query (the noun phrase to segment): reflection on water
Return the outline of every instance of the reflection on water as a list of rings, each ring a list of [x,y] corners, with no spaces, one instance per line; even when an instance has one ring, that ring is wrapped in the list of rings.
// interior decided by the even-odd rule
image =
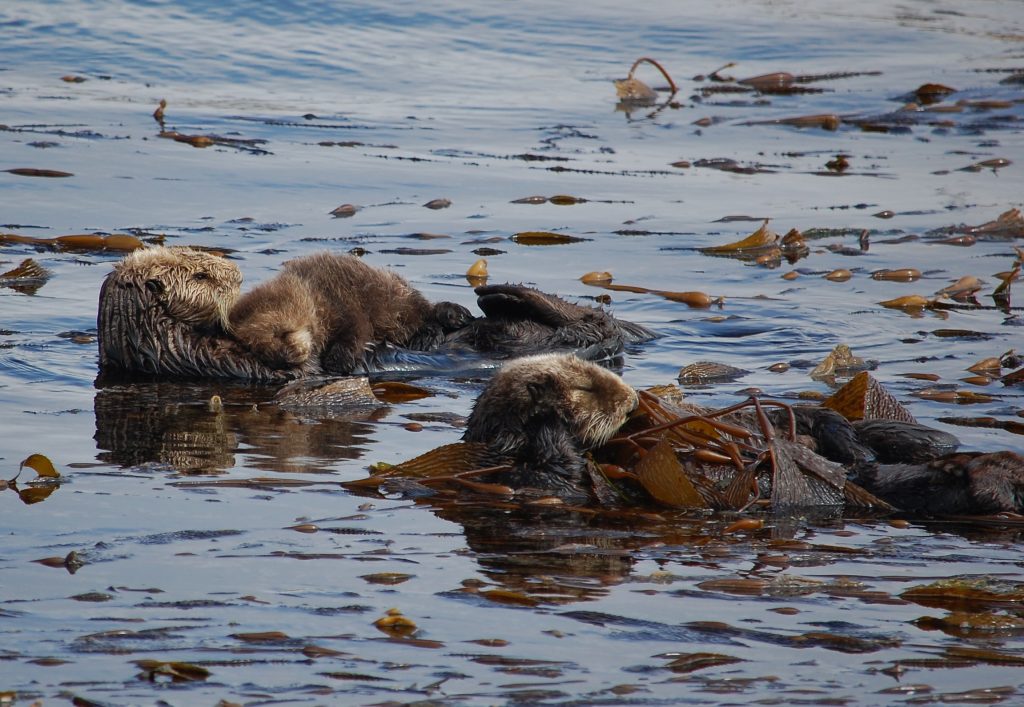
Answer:
[[[373,427],[369,422],[387,415],[386,407],[359,413],[346,412],[338,419],[326,418],[310,419],[260,397],[261,390],[251,391],[239,386],[230,387],[160,382],[123,384],[100,389],[95,398],[97,460],[126,468],[151,464],[165,465],[182,474],[223,473],[237,466],[236,456],[242,448],[249,458],[245,466],[258,470],[280,472],[304,472],[329,471],[338,460],[359,459],[372,435]],[[210,404],[214,396],[230,401],[229,407]]]
[[[710,360],[751,371],[736,382],[686,387],[698,403],[722,407],[748,386],[791,399],[830,390],[807,373],[840,342],[879,364],[873,373],[919,420],[957,434],[969,449],[1020,449],[1021,389],[964,370],[1020,346],[1020,293],[993,300],[998,273],[1012,270],[1021,233],[963,233],[1021,205],[1022,19],[1016,0],[874,2],[590,3],[583,7],[536,2],[242,3],[6,0],[0,7],[5,64],[0,69],[0,169],[66,171],[62,179],[0,170],[0,232],[41,237],[100,232],[228,250],[250,286],[271,276],[285,259],[318,251],[362,249],[369,263],[394,268],[431,298],[475,306],[465,272],[484,256],[492,282],[525,282],[585,303],[609,294],[615,314],[657,329],[663,337],[626,353],[623,376],[637,387],[672,382],[685,364]],[[33,452],[51,458],[62,478],[49,492],[26,477],[0,497],[0,657],[19,704],[70,696],[111,704],[217,702],[709,703],[762,701],[861,704],[1018,700],[1022,690],[1020,601],[923,602],[905,590],[951,577],[990,575],[1020,589],[1020,524],[1013,518],[989,526],[846,517],[770,517],[760,531],[724,532],[733,519],[644,510],[637,514],[541,511],[440,497],[418,500],[343,489],[372,463],[396,463],[457,438],[484,373],[422,379],[434,395],[356,414],[282,410],[268,387],[205,383],[94,383],[97,289],[119,254],[0,241],[0,274],[31,257],[52,275],[43,286],[17,289],[0,280],[0,478],[9,479]],[[661,61],[681,89],[668,104],[617,112],[613,83],[643,54]],[[798,257],[710,258],[699,249],[742,240],[765,220],[780,235],[797,228],[808,246]],[[913,294],[927,299],[966,275],[983,280],[975,297],[918,310],[888,310],[877,303]],[[201,663],[211,676],[189,682],[169,668],[149,675],[132,660]],[[394,607],[416,623],[412,637],[383,633],[372,623]],[[641,290],[604,290],[578,280],[594,270]],[[722,302],[701,310],[662,295],[693,290]],[[774,72],[792,74],[786,91],[738,81]],[[914,267],[922,274],[912,283],[874,278],[876,270]],[[522,231],[582,238],[563,245],[527,245]],[[940,420],[993,419],[998,427],[956,427]],[[636,75],[657,90],[666,82],[648,65]],[[162,126],[152,115],[167,100]]]

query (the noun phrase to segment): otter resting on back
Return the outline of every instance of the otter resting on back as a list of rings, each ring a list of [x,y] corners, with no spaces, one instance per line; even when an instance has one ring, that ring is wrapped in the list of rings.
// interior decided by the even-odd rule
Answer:
[[[516,488],[529,488],[575,500],[601,500],[599,493],[607,485],[585,453],[602,445],[616,433],[637,404],[636,392],[617,376],[592,363],[562,354],[522,358],[505,364],[476,401],[463,440],[485,444],[496,459],[511,460],[512,468],[499,481]],[[802,429],[820,437],[816,446],[833,460],[848,464],[848,479],[897,508],[914,513],[949,515],[1024,512],[1024,456],[1010,451],[987,453],[944,453],[958,444],[951,435],[913,423],[893,422],[853,425],[843,419],[850,438],[839,455],[832,454],[828,443],[844,433],[834,417],[842,417],[827,408],[794,408]],[[893,440],[910,455],[897,462]],[[907,435],[914,437],[922,444],[907,445]],[[926,459],[929,448],[935,457]]]
[[[100,291],[98,317],[99,360],[101,371],[107,373],[141,373],[166,376],[235,378],[271,381],[285,380],[318,370],[315,364],[287,369],[276,369],[268,366],[227,335],[228,314],[238,298],[242,276],[235,263],[202,251],[180,247],[157,247],[134,251],[117,264],[105,280]]]
[[[577,349],[586,357],[600,358],[619,353],[625,343],[653,338],[653,334],[640,326],[620,321],[600,309],[579,306],[523,286],[501,285],[478,289],[485,317],[473,317],[463,306],[449,302],[431,303],[399,276],[370,266],[351,256],[323,253],[289,261],[279,275],[240,297],[241,272],[231,261],[188,247],[156,247],[133,252],[116,265],[101,288],[98,321],[101,371],[188,377],[213,377],[276,381],[320,373],[343,374],[412,367],[441,368],[464,363],[466,350],[497,358],[553,349]]]
[[[496,458],[511,458],[514,468],[506,475],[509,485],[535,488],[567,498],[587,499],[592,491],[586,452],[607,442],[624,423],[639,402],[636,392],[614,373],[571,355],[545,354],[516,359],[504,365],[476,401],[468,421],[464,441],[484,443]]]

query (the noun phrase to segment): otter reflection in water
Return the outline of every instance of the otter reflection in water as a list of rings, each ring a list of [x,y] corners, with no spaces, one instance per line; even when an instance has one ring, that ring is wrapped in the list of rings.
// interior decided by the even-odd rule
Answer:
[[[616,506],[640,490],[609,482],[587,451],[600,446],[618,431],[638,402],[635,392],[615,375],[597,365],[566,355],[551,355],[517,360],[503,366],[476,402],[464,437],[465,441],[485,444],[496,463],[509,464],[500,481],[518,490],[530,489],[576,502],[583,500]],[[829,423],[805,425],[806,430],[821,437],[814,446],[826,453],[840,448],[833,458],[847,465],[848,479],[900,510],[940,515],[987,514],[1002,512],[1024,512],[1024,457],[1014,452],[942,454],[956,447],[946,434],[917,424],[888,421],[885,426],[866,424],[861,432],[827,408],[796,408],[801,416],[813,421],[816,416],[826,417]],[[912,457],[903,461],[891,455],[906,448]],[[844,434],[851,440],[849,444],[835,444]],[[916,438],[921,444],[906,444],[907,436]],[[749,424],[741,415],[729,421]],[[830,462],[822,459],[819,468],[828,468]],[[879,456],[895,463],[879,463]],[[844,431],[836,416],[850,429]]]
[[[245,455],[245,468],[263,471],[291,473],[330,473],[340,460],[361,458],[373,436],[373,424],[390,411],[386,404],[350,405],[337,409],[304,405],[294,409],[266,388],[223,382],[197,384],[168,381],[147,381],[121,385],[108,385],[97,391],[94,401],[96,430],[95,437],[99,461],[125,468],[156,465],[184,474],[215,474],[229,471],[242,463],[236,456]],[[209,405],[212,395],[223,399],[223,405]]]
[[[368,266],[352,256],[321,254],[290,261],[283,273],[240,298],[241,273],[234,264],[212,254],[185,247],[157,247],[133,252],[116,265],[101,287],[98,318],[100,365],[102,373],[143,373],[163,376],[231,378],[271,381],[282,381],[320,373],[344,374],[376,370],[452,368],[469,353],[500,358],[553,349],[574,350],[591,359],[619,354],[625,344],[653,338],[654,334],[640,326],[618,320],[601,309],[576,305],[524,286],[500,285],[477,288],[483,317],[473,317],[463,306],[446,302],[432,304],[397,275]]]

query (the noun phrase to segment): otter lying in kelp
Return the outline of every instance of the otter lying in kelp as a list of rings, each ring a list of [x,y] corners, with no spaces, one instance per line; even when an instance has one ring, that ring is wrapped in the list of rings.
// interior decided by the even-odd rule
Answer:
[[[633,481],[611,481],[595,459],[607,450],[594,451],[622,430],[625,419],[637,406],[637,395],[625,382],[601,367],[565,354],[520,359],[507,364],[498,372],[475,403],[464,437],[465,442],[485,445],[492,463],[507,465],[507,469],[487,478],[533,496],[546,493],[576,503],[583,499],[604,504],[639,498]],[[1024,512],[1024,456],[1008,451],[989,453],[949,453],[959,444],[949,434],[910,422],[878,421],[856,427],[828,408],[795,408],[801,431],[820,436],[815,446],[847,465],[847,486],[858,486],[899,510],[940,515],[987,514],[1002,512]],[[801,446],[812,476],[838,467],[834,463]],[[728,418],[735,432],[744,432],[736,423],[753,426],[752,415]],[[719,490],[700,488],[709,495],[722,499],[727,493],[724,483]],[[898,448],[906,448],[910,457],[897,462]],[[760,465],[769,457],[767,451],[758,457]]]
[[[280,275],[240,297],[241,273],[231,261],[188,247],[156,247],[133,252],[122,260],[107,277],[100,291],[98,322],[101,373],[142,373],[160,376],[233,378],[268,381],[282,381],[321,373],[342,375],[379,370],[452,367],[543,350],[571,349],[593,358],[617,354],[625,343],[653,338],[654,334],[639,326],[618,320],[600,309],[580,306],[523,286],[499,285],[477,289],[485,317],[474,317],[462,306],[446,302],[432,304],[397,275],[368,266],[352,256],[322,254],[292,260]]]

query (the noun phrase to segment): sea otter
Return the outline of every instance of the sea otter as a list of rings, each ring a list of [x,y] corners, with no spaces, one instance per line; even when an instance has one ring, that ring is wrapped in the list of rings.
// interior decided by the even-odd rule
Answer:
[[[522,285],[499,284],[478,287],[475,291],[478,296],[478,305],[485,314],[447,336],[445,344],[456,348],[467,347],[476,351],[512,356],[554,351],[571,351],[588,360],[599,360],[618,355],[626,344],[643,342],[657,337],[656,333],[640,325],[614,317],[601,308],[577,305],[558,297]]]
[[[618,320],[600,309],[576,305],[521,285],[498,285],[478,289],[484,317],[474,317],[462,306],[451,302],[430,303],[398,275],[370,267],[353,257],[325,253],[292,260],[280,275],[240,298],[241,273],[232,262],[203,251],[185,247],[159,247],[136,251],[115,266],[101,289],[98,320],[101,372],[144,373],[167,376],[240,378],[266,381],[287,380],[318,373],[343,374],[389,370],[437,370],[489,366],[497,359],[555,349],[576,351],[587,358],[603,358],[620,353],[624,344],[655,336],[641,326]]]
[[[622,379],[592,363],[567,355],[544,355],[515,360],[502,368],[475,402],[463,440],[487,444],[495,459],[512,460],[512,469],[500,480],[512,487],[538,489],[564,498],[594,500],[602,482],[585,453],[602,445],[616,433],[637,404],[636,394]],[[829,455],[829,445],[847,427],[850,439],[841,445],[841,462],[849,465],[849,479],[895,507],[909,512],[942,515],[1024,512],[1024,456],[1010,451],[990,453],[943,453],[956,446],[952,435],[912,423],[852,425],[827,408],[795,408],[801,429],[815,437],[819,450]],[[910,438],[909,457],[898,463],[880,463],[878,459],[895,460],[894,438],[903,447]]]
[[[435,350],[447,335],[472,321],[474,317],[461,305],[448,302],[432,303],[395,273],[370,266],[355,256],[323,252],[285,262],[282,273],[242,296],[230,311],[231,334],[265,363],[276,368],[290,368],[317,357],[325,373],[347,374],[363,369],[364,359],[375,347],[387,344],[415,351]]]
[[[276,369],[268,366],[227,335],[228,313],[238,299],[242,276],[236,265],[230,261],[206,252],[186,247],[155,247],[135,251],[116,264],[103,283],[99,298],[98,320],[99,360],[101,373],[143,373],[163,376],[233,378],[273,381],[282,381],[318,371],[315,361],[288,369]]]
[[[583,500],[591,496],[593,480],[584,453],[605,443],[625,422],[638,403],[637,393],[617,375],[591,362],[567,354],[544,354],[515,359],[502,367],[476,401],[468,419],[464,441],[485,444],[496,459],[511,459],[513,468],[504,479],[513,486],[532,488],[568,498]]]

